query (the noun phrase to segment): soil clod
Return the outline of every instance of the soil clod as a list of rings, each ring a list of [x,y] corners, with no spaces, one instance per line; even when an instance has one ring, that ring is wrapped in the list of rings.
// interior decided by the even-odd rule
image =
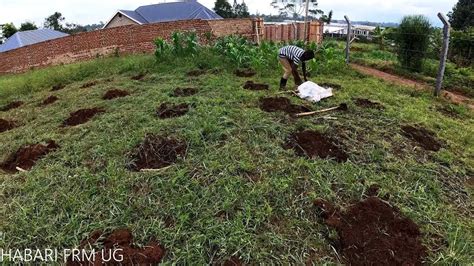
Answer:
[[[15,173],[19,171],[18,168],[25,170],[30,170],[35,164],[38,160],[46,155],[51,152],[59,148],[59,147],[54,141],[50,140],[45,145],[40,143],[31,145],[24,146],[17,150],[17,152],[10,155],[0,166],[1,169],[8,173]]]
[[[156,112],[159,118],[165,119],[168,118],[172,118],[182,116],[186,114],[189,110],[189,105],[185,103],[175,105],[167,103],[163,103],[157,110]]]
[[[338,162],[346,162],[348,158],[348,155],[336,145],[337,141],[329,138],[318,132],[308,130],[294,133],[288,138],[286,143],[285,148],[289,148],[294,149],[297,155],[302,156],[306,156],[310,158],[318,157],[322,159],[326,159],[333,158]]]
[[[16,101],[12,102],[1,108],[0,107],[0,111],[4,111],[5,112],[10,110],[15,109],[23,105],[25,103],[22,101]]]
[[[18,126],[16,124],[14,121],[9,121],[4,119],[0,119],[0,133],[10,130]]]
[[[83,88],[89,88],[94,86],[98,84],[98,82],[96,81],[90,81],[85,83],[80,87]]]
[[[294,114],[311,111],[310,109],[304,106],[296,105],[291,103],[290,99],[283,97],[275,97],[273,98],[264,98],[260,99],[260,107],[263,111],[270,112],[276,112],[281,111],[290,114]]]
[[[181,140],[171,137],[148,134],[142,143],[135,147],[131,154],[131,161],[129,169],[133,171],[139,171],[145,169],[160,169],[172,165],[180,158],[184,158],[187,150],[187,143]]]
[[[225,266],[239,266],[243,265],[241,261],[238,257],[234,256],[231,257],[225,261],[224,261],[222,265]]]
[[[51,91],[58,91],[63,89],[67,86],[63,84],[55,84],[57,85],[53,85]]]
[[[46,106],[52,104],[58,100],[59,100],[59,98],[55,96],[50,96],[44,100],[41,105],[44,106]]]
[[[422,236],[418,225],[408,218],[404,217],[397,208],[394,207],[376,197],[370,197],[353,205],[346,211],[342,212],[326,201],[317,199],[314,203],[323,221],[330,227],[336,230],[339,239],[336,247],[348,265],[422,265],[427,254],[427,250],[422,244]]]
[[[197,69],[195,70],[194,70],[187,72],[187,76],[194,77],[200,76],[206,74],[206,70],[201,69]]]
[[[197,89],[193,88],[176,88],[172,94],[172,96],[177,97],[185,97],[195,95],[198,91]]]
[[[74,126],[88,122],[91,119],[98,114],[103,113],[106,111],[102,108],[94,108],[90,109],[81,109],[75,112],[71,113],[69,118],[64,121],[63,126]]]
[[[146,75],[146,74],[141,73],[141,74],[136,75],[130,78],[133,80],[134,80],[138,81],[143,80]]]
[[[265,84],[261,84],[255,83],[252,81],[248,81],[244,84],[243,88],[249,90],[253,90],[257,91],[262,90],[267,90],[269,89],[269,85]]]
[[[435,137],[435,133],[426,129],[421,127],[417,127],[409,125],[405,125],[407,126],[402,126],[402,132],[404,136],[414,141],[420,145],[420,146],[426,150],[433,151],[438,151],[441,149],[442,145]]]
[[[91,260],[85,256],[79,256],[79,261],[71,256],[67,259],[67,266],[80,265],[146,265],[158,265],[164,257],[166,252],[164,247],[156,242],[152,241],[142,247],[135,246],[133,242],[133,235],[129,229],[118,229],[104,236],[101,231],[95,231],[86,239],[81,242],[80,249],[87,249],[88,246],[95,247],[102,247],[101,251],[95,253]],[[111,255],[115,252],[115,258]],[[114,261],[119,259],[121,261]]]
[[[239,69],[235,70],[234,74],[238,77],[252,77],[257,74],[256,73],[254,70],[250,69],[246,68],[248,69]]]
[[[355,104],[360,107],[367,108],[376,109],[380,109],[378,110],[384,109],[384,107],[381,103],[375,102],[369,101],[371,100],[360,98],[358,98],[354,100]]]
[[[113,89],[108,91],[107,91],[103,97],[101,97],[105,100],[109,100],[117,98],[125,97],[129,95],[130,95],[130,93],[126,91],[117,89]]]

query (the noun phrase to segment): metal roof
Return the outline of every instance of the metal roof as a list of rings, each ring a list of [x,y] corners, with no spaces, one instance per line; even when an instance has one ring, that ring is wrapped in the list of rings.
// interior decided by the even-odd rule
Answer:
[[[13,35],[9,38],[8,38],[4,44],[0,45],[0,52],[4,52],[15,49],[25,46],[46,41],[63,37],[68,36],[68,34],[50,29],[37,29],[39,30],[34,30],[18,32]]]
[[[125,10],[119,10],[118,12],[126,16],[140,24],[144,24],[161,22],[182,20],[199,19],[209,20],[216,19],[223,19],[218,14],[204,6],[195,0],[183,0],[176,2],[169,2],[150,5],[142,6],[138,7],[135,11]],[[109,23],[108,23],[103,27],[105,28]]]

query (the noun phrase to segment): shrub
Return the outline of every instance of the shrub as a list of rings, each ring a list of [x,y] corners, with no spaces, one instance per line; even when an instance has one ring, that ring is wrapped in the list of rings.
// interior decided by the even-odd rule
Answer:
[[[425,16],[417,15],[413,16],[405,16],[402,21],[396,34],[396,40],[398,48],[398,58],[402,67],[419,73],[422,69],[423,61],[429,48],[430,40],[430,33],[432,29],[430,22]]]
[[[470,66],[468,65],[474,66],[474,27],[471,27],[466,30],[462,31],[453,31],[451,36],[450,55],[450,59],[457,64],[461,66]]]
[[[172,45],[168,44],[168,42],[162,38],[158,38],[154,41],[156,48],[155,52],[155,56],[159,59],[171,53],[177,56],[194,56],[198,53],[199,49],[199,43],[197,35],[195,32],[174,32],[171,37]]]

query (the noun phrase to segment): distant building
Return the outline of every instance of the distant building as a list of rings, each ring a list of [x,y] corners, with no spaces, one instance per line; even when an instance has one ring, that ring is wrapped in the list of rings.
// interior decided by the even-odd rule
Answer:
[[[105,24],[104,28],[109,28],[127,25],[140,25],[152,23],[171,21],[198,19],[210,20],[217,19],[223,19],[213,11],[207,8],[195,0],[181,0],[183,1],[161,3],[152,5],[140,6],[135,11],[125,10],[120,10]]]
[[[15,49],[25,46],[46,41],[63,37],[68,36],[68,34],[50,29],[37,29],[39,30],[34,30],[18,32],[16,33],[6,40],[4,44],[0,45],[0,52],[4,52]]]
[[[327,35],[334,37],[338,37],[347,35],[347,24],[332,23],[330,24],[325,24],[324,27],[324,33]],[[352,32],[353,36],[360,37],[364,37],[371,40],[373,32],[375,31],[376,27],[372,26],[360,25],[353,25],[352,28]]]

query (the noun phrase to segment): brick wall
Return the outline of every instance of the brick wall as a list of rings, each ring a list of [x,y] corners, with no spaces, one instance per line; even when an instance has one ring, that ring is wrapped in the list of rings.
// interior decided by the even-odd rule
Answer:
[[[153,40],[158,37],[169,39],[173,32],[178,31],[195,31],[199,35],[200,39],[205,40],[207,35],[211,32],[213,37],[217,37],[232,34],[240,34],[252,38],[254,23],[252,19],[228,19],[224,20],[214,20],[210,21],[202,20],[191,20],[159,23],[144,25],[130,25],[119,27],[100,30],[86,33],[82,33],[27,46],[17,49],[5,52],[0,54],[0,73],[12,73],[23,72],[33,68],[38,68],[46,66],[71,63],[90,59],[118,52],[121,54],[142,53],[150,53],[154,51],[154,47]]]

